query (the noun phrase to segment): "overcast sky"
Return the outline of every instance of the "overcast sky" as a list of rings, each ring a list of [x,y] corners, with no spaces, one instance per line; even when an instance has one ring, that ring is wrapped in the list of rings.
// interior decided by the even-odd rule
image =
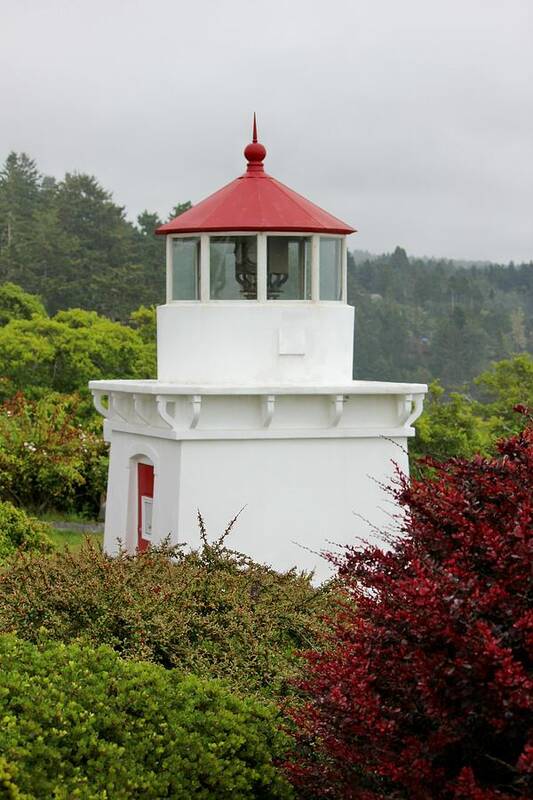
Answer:
[[[93,173],[133,218],[145,207],[165,216],[179,200],[196,202],[243,172],[242,147],[249,141],[252,112],[257,110],[260,138],[268,149],[266,171],[359,229],[350,246],[382,253],[400,244],[413,254],[507,261],[533,260],[533,0],[231,0],[0,0],[0,161],[12,149],[32,154],[42,172],[58,177],[75,170]]]

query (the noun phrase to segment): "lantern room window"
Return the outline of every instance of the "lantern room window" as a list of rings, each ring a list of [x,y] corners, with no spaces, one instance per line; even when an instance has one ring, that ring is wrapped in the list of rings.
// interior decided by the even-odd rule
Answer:
[[[200,237],[173,238],[172,247],[172,300],[198,300],[200,296]]]
[[[342,244],[340,238],[334,238],[320,237],[320,244],[319,260],[320,266],[320,300],[327,301],[340,301],[342,298]]]
[[[311,300],[311,237],[269,236],[267,240],[267,300]]]
[[[236,300],[240,299],[257,300],[257,236],[212,236],[210,240],[210,298],[216,300]]]
[[[266,301],[299,302],[346,302],[346,245],[344,237],[334,235],[275,233],[203,233],[169,237],[167,243],[167,302],[194,301],[208,302],[249,300],[262,303]]]

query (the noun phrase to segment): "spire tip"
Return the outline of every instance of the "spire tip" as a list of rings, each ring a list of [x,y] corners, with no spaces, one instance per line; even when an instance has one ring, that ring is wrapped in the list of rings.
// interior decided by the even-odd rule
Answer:
[[[254,112],[253,117],[253,135],[252,139],[253,143],[257,143],[258,139],[257,134],[257,127],[256,112]]]

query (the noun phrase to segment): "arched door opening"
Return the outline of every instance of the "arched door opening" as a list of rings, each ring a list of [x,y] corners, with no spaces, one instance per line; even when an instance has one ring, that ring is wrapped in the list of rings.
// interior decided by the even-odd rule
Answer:
[[[150,545],[152,534],[152,515],[154,492],[154,466],[150,464],[139,462],[137,465],[137,549],[142,552],[146,551]]]

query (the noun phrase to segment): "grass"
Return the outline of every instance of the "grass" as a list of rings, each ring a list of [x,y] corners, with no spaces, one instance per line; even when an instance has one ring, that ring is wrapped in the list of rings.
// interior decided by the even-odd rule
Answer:
[[[54,545],[58,549],[65,549],[66,546],[72,551],[78,551],[86,538],[89,538],[92,542],[96,542],[102,544],[103,540],[103,534],[99,533],[91,534],[83,533],[75,531],[52,529],[49,534],[49,537]]]
[[[68,547],[71,551],[78,552],[86,538],[90,538],[91,542],[103,544],[103,533],[89,533],[84,531],[80,531],[75,529],[78,524],[83,524],[87,525],[96,524],[96,521],[75,512],[48,511],[36,515],[41,521],[46,522],[52,527],[48,535],[56,549],[62,550]],[[54,522],[61,523],[73,523],[73,529],[65,528],[54,528]],[[35,511],[31,509],[26,509],[30,515],[35,515]]]
[[[58,521],[79,523],[86,524],[94,522],[94,519],[84,515],[75,512],[53,511],[48,511],[37,513],[30,509],[26,509],[29,514],[36,514],[42,521],[51,522]]]

